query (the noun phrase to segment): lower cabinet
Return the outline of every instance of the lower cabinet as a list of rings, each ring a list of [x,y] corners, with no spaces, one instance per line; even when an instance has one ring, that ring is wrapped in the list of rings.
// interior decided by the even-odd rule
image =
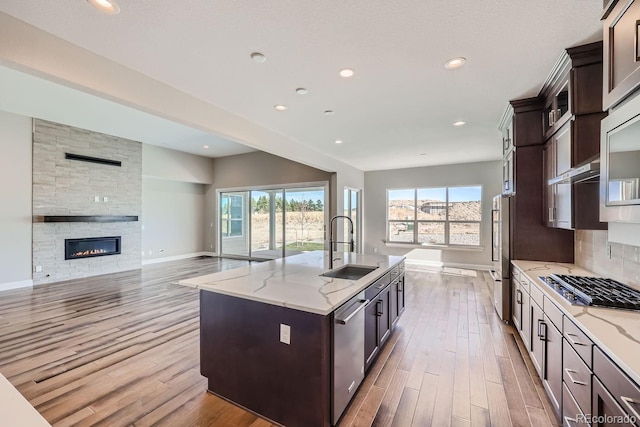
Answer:
[[[543,370],[544,344],[543,335],[544,317],[542,309],[532,298],[530,304],[530,310],[532,322],[531,323],[530,348],[529,346],[531,359],[537,372],[541,379],[543,378]]]
[[[593,387],[593,406],[592,419],[598,420],[602,420],[602,422],[593,423],[594,426],[599,426],[633,427],[637,424],[632,423],[630,418],[604,386],[598,378],[594,376]]]
[[[562,411],[562,383],[563,377],[562,373],[563,369],[562,361],[563,343],[562,333],[556,327],[545,313],[543,325],[543,334],[542,338],[543,344],[543,365],[542,369],[543,375],[543,385],[549,396],[557,417],[560,418]]]
[[[398,318],[404,309],[405,302],[404,287],[404,275],[400,275],[389,284],[376,295],[370,298],[370,301],[365,308],[365,371],[369,369],[372,364],[375,360],[381,348],[389,338],[393,327]]]

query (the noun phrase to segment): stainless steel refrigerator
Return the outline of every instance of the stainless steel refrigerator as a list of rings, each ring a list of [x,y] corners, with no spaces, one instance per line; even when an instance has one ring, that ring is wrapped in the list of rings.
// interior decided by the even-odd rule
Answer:
[[[493,198],[492,219],[492,258],[493,268],[490,272],[493,279],[494,289],[493,296],[495,310],[505,323],[510,323],[511,313],[510,268],[510,256],[509,249],[510,231],[509,222],[510,216],[509,212],[510,198],[498,195]]]

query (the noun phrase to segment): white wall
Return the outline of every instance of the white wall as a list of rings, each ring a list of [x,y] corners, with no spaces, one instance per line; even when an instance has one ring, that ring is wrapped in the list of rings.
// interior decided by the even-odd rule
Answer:
[[[143,177],[149,177],[158,178],[181,182],[187,182],[205,184],[213,184],[213,159],[165,148],[155,146],[147,144],[143,144],[142,149],[143,156],[142,173]]]
[[[0,233],[0,290],[8,289],[32,285],[31,261],[32,237],[32,210],[31,206],[32,190],[32,119],[0,111],[0,179]]]
[[[409,258],[425,261],[442,263],[446,265],[491,266],[491,219],[492,197],[501,192],[502,161],[473,163],[427,167],[365,172],[365,183],[363,200],[364,212],[364,252],[373,253],[375,248],[380,254],[405,255]],[[423,249],[413,246],[386,245],[386,190],[392,188],[413,188],[437,186],[454,186],[457,185],[482,185],[482,203],[481,250],[445,249]]]
[[[143,260],[185,256],[194,254],[204,251],[204,237],[205,188],[203,184],[181,182],[143,177],[142,194],[142,242]]]

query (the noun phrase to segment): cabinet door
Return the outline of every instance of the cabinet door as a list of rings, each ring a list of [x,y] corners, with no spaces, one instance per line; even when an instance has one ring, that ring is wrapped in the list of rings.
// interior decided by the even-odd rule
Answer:
[[[505,195],[509,195],[515,193],[514,170],[514,164],[513,157],[516,151],[511,151],[504,157],[503,162],[503,188],[502,193]]]
[[[607,110],[630,94],[640,83],[640,45],[638,41],[638,16],[640,16],[640,1],[619,1],[603,23],[603,58],[604,62],[603,71],[603,108]]]
[[[365,338],[364,342],[365,350],[365,370],[368,370],[379,350],[379,338],[378,306],[379,306],[377,298],[369,303],[365,308]]]
[[[399,284],[397,279],[391,283],[390,288],[389,294],[390,306],[390,313],[391,325],[394,325],[397,320],[399,316],[398,301],[398,297],[399,295],[398,290]]]
[[[384,344],[389,337],[391,329],[390,302],[390,286],[386,286],[388,287],[380,293],[378,297],[378,301],[379,309],[378,307],[379,330],[379,343],[380,347]]]
[[[531,315],[531,338],[530,347],[531,359],[540,378],[544,378],[543,366],[544,344],[543,334],[544,324],[544,320],[543,311],[533,299],[530,299]]]
[[[520,283],[514,278],[512,282],[512,317],[514,326],[517,331],[522,335],[522,314],[523,304],[522,306],[523,298],[522,299],[523,294]]]
[[[405,308],[405,277],[403,273],[398,279],[398,286],[397,290],[398,294],[397,302],[398,304],[398,316],[402,314]]]
[[[561,416],[562,383],[562,373],[563,369],[562,362],[562,335],[545,314],[545,319],[542,324],[541,339],[543,343],[543,383],[558,418]]]
[[[620,407],[598,379],[595,375],[593,378],[593,392],[592,417],[596,420],[602,420],[593,426],[612,426],[620,427],[625,426],[632,427],[635,425],[627,421],[630,420],[628,415]]]
[[[521,337],[526,347],[530,352],[531,348],[531,318],[530,295],[523,290],[522,295],[522,307],[521,330]]]
[[[555,146],[553,138],[545,145],[543,152],[543,187],[544,189],[543,194],[545,195],[544,202],[544,223],[549,227],[555,227],[555,185],[548,185],[548,181],[556,176],[555,155]]]

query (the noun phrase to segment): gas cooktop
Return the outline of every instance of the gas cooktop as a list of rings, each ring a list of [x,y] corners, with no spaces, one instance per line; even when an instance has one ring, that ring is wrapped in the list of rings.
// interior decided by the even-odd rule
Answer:
[[[550,274],[549,276],[539,278],[545,283],[570,302],[576,305],[585,305],[607,307],[634,310],[640,310],[640,291],[634,289],[612,279],[595,277]]]

